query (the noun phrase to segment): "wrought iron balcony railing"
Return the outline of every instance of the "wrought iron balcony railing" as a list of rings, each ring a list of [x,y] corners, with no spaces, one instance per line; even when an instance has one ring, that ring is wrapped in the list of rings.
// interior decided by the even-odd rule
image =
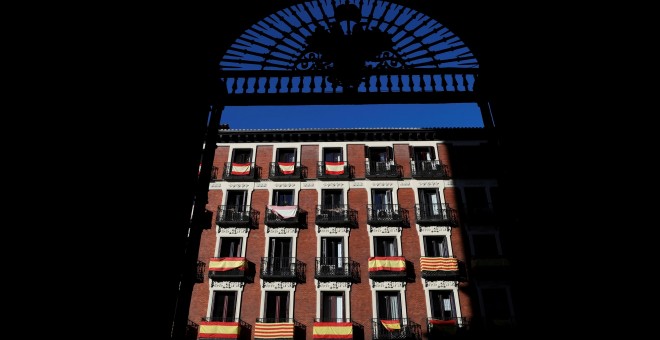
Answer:
[[[292,318],[257,318],[254,329],[254,339],[305,339],[306,326]],[[278,335],[274,335],[275,332]]]
[[[373,226],[384,226],[388,225],[393,226],[405,226],[409,225],[408,211],[402,208],[397,204],[390,204],[386,205],[380,204],[367,204],[367,223]]]
[[[226,162],[224,166],[223,175],[223,179],[227,181],[253,181],[259,178],[259,168],[253,163]]]
[[[420,269],[422,278],[429,280],[439,280],[462,281],[467,281],[465,263],[454,257],[420,257]]]
[[[350,163],[346,161],[328,162],[330,161],[322,161],[317,163],[317,179],[329,179],[333,180],[342,179],[349,179],[354,177],[354,168],[348,164]]]
[[[290,180],[298,180],[306,177],[307,168],[301,166],[300,163],[290,162],[271,162],[269,166],[269,179],[274,181],[281,180],[285,181]]]
[[[366,161],[365,177],[370,179],[389,178],[401,178],[403,171],[403,167],[392,162],[384,162]]]
[[[336,205],[329,207],[321,205],[316,206],[316,215],[315,222],[319,227],[328,226],[340,226],[353,227],[357,226],[357,211],[349,208],[348,205]]]
[[[469,323],[467,318],[463,317],[443,318],[433,317],[429,317],[426,322],[427,330],[430,339],[433,339],[451,336],[457,336],[465,334],[469,331]]]
[[[448,179],[449,177],[448,167],[440,162],[439,160],[428,160],[424,161],[411,161],[411,177],[419,179],[425,178],[430,179]]]
[[[251,327],[252,326],[239,318],[209,317],[203,317],[199,329],[199,339],[209,340],[228,339],[239,339],[244,335],[250,333]]]
[[[299,207],[298,205],[284,206],[276,206],[270,205],[266,207],[265,224],[271,227],[296,227],[301,228],[307,226],[307,212]]]
[[[435,203],[437,204],[416,204],[415,209],[417,224],[422,225],[451,226],[455,226],[457,223],[457,212],[447,204]]]
[[[257,226],[257,222],[258,212],[247,205],[219,205],[217,210],[216,219],[216,224],[220,227],[248,227],[246,228]]]
[[[305,264],[294,257],[261,257],[260,275],[263,280],[268,281],[290,281],[305,282]]]
[[[204,279],[204,275],[205,269],[206,264],[202,261],[199,261],[198,259],[197,264],[195,276],[195,282],[198,283],[203,283]]]
[[[372,340],[397,339],[421,339],[421,326],[407,318],[388,319],[384,318],[376,318],[372,320]]]
[[[359,264],[348,257],[316,257],[315,262],[315,278],[321,281],[357,281],[359,278]]]

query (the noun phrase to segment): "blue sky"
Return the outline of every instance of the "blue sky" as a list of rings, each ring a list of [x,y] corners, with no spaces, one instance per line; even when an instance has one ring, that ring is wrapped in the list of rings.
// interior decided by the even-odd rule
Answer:
[[[481,116],[478,106],[474,103],[460,103],[456,104],[398,104],[364,105],[276,106],[227,106],[222,113],[221,124],[229,124],[230,129],[270,129],[293,128],[386,128],[393,127],[410,128],[433,127],[483,127]]]

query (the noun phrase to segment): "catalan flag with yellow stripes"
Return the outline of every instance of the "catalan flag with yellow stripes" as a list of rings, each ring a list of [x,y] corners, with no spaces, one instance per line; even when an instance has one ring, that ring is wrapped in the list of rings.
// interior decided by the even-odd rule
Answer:
[[[421,257],[420,262],[420,267],[422,271],[458,271],[458,261],[456,258],[448,257]]]
[[[211,258],[209,265],[209,271],[228,271],[234,269],[245,270],[247,263],[246,258],[242,257],[226,257],[222,258]]]
[[[313,333],[313,339],[352,339],[353,335],[353,327],[351,322],[314,322]]]
[[[204,321],[199,324],[198,337],[201,338],[221,338],[236,339],[239,337],[240,331],[239,322],[222,322]]]
[[[369,271],[379,271],[383,270],[394,271],[406,271],[405,257],[370,257],[368,260],[368,265]]]
[[[254,339],[268,339],[293,338],[294,332],[294,323],[261,323],[257,322],[255,325],[254,334]]]

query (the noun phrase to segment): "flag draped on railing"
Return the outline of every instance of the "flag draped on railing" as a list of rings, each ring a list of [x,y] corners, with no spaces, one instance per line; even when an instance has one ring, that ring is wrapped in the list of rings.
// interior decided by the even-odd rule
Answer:
[[[234,175],[248,175],[250,172],[251,164],[249,163],[232,163],[231,168],[231,174]]]
[[[293,338],[294,332],[294,323],[262,323],[258,322],[255,324],[254,337],[256,339],[274,339],[289,338]]]
[[[420,269],[423,271],[458,271],[458,261],[456,258],[448,257],[421,257],[420,262]]]
[[[401,330],[401,326],[399,320],[381,320],[383,327],[389,331]]]
[[[353,333],[353,327],[351,322],[315,322],[313,329],[313,339],[352,339]]]
[[[238,339],[240,332],[240,327],[238,322],[224,322],[202,321],[199,326],[198,337],[201,338],[217,338],[234,339]]]
[[[211,258],[208,267],[210,271],[228,271],[234,269],[245,270],[246,268],[247,262],[246,258],[242,257],[224,257],[222,258]]]
[[[295,173],[294,172],[295,167],[295,163],[293,162],[278,162],[278,165],[280,170],[282,174],[286,174],[286,175]]]
[[[325,173],[331,175],[339,175],[344,174],[344,162],[325,162]]]
[[[269,209],[276,214],[284,219],[296,217],[297,211],[297,206],[279,206],[269,205],[268,208]]]
[[[395,271],[406,271],[405,257],[370,257],[368,260],[368,265],[369,271],[378,271],[382,270]]]

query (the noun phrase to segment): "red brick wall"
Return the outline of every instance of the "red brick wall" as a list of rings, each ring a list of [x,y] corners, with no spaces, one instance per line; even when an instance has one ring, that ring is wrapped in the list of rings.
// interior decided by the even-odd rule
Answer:
[[[451,229],[451,241],[453,253],[454,256],[467,265],[465,253],[466,251],[462,231],[459,224]],[[471,318],[472,316],[471,298],[466,291],[467,287],[467,283],[462,283],[459,292],[459,299],[461,308],[462,316],[465,317]],[[457,188],[451,187],[445,187],[443,193],[445,198],[445,202],[447,202],[450,208],[457,209],[458,205],[456,193]]]
[[[298,283],[295,292],[294,318],[307,326],[306,331],[306,339],[312,339],[313,335],[313,326],[312,322],[316,315],[316,288],[314,284],[315,260],[317,253],[316,231],[314,222],[315,216],[315,208],[317,204],[318,192],[315,190],[301,190],[299,196],[299,204],[300,208],[308,212],[307,219],[308,224],[307,228],[303,228],[299,230],[297,242],[297,249],[296,258],[306,264],[305,271],[306,283]]]
[[[410,153],[410,148],[409,144],[393,144],[395,164],[403,166],[403,178],[411,178]]]
[[[218,167],[219,171],[219,176],[221,179],[221,174],[224,169],[225,162],[229,162],[229,147],[227,146],[220,146],[215,149],[215,152],[213,164],[214,166]]]
[[[241,318],[248,323],[254,325],[255,320],[259,317],[259,312],[261,303],[261,287],[259,284],[259,272],[261,259],[265,254],[266,244],[265,227],[263,223],[264,219],[265,208],[269,198],[269,194],[268,190],[253,190],[251,200],[251,207],[259,212],[259,220],[258,229],[251,230],[247,239],[246,250],[246,256],[247,260],[255,265],[256,271],[254,283],[245,283],[243,293],[241,311]]]
[[[372,298],[371,297],[371,288],[369,287],[368,266],[368,259],[370,256],[369,237],[368,232],[366,208],[368,194],[366,189],[359,189],[353,188],[348,191],[348,202],[351,208],[358,210],[358,228],[350,230],[349,241],[349,249],[348,254],[352,260],[360,264],[360,283],[352,284],[351,295],[351,316],[353,320],[363,325],[366,337],[369,338],[371,313]]]
[[[259,178],[268,179],[270,162],[272,161],[273,157],[273,145],[258,145],[256,151],[256,166],[261,168],[261,173]]]
[[[319,145],[301,145],[301,166],[307,167],[307,178],[316,178],[317,165],[318,159]]]
[[[356,145],[347,145],[347,154],[348,154],[347,158],[349,165],[354,167],[355,172],[354,174],[355,178],[365,178],[365,173],[366,169],[365,162],[365,144],[358,144]]]
[[[449,147],[447,144],[443,143],[438,143],[437,146],[438,152],[438,156],[441,163],[447,166],[448,175],[451,177],[452,173],[450,158],[449,151]]]

